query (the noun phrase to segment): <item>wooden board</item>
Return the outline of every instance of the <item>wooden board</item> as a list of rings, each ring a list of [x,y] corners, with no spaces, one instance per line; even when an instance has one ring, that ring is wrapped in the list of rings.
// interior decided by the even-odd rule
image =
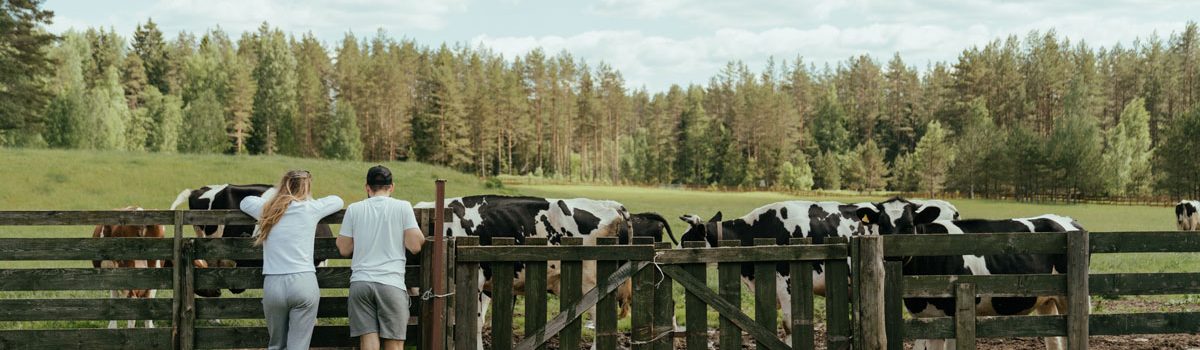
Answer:
[[[1021,253],[1036,254],[1063,254],[1066,250],[1066,235],[1061,233],[996,233],[994,234],[959,234],[885,235],[885,255],[889,257],[910,256],[920,256],[973,255],[995,255]]]
[[[808,261],[814,261],[847,258],[847,253],[844,245],[828,244],[820,245],[796,246],[784,246],[732,247],[719,249],[697,248],[674,249],[660,252],[655,261],[661,264],[678,264],[728,262],[766,262],[799,260]]]
[[[228,288],[261,289],[263,284],[262,273],[262,268],[250,268],[240,267],[238,268],[218,268],[196,269],[196,289]],[[323,288],[349,288],[351,272],[350,267],[326,267],[316,269],[316,275],[319,285]],[[406,286],[420,286],[420,269],[414,266],[409,266],[405,274]]]
[[[4,238],[0,240],[0,260],[6,261],[19,260],[143,260],[149,259],[168,260],[174,258],[173,241],[169,239],[142,238]]]
[[[171,289],[173,281],[173,269],[167,268],[125,269],[101,268],[56,268],[54,269],[8,269],[0,270],[0,291],[81,290],[144,289]]]
[[[136,328],[134,329],[83,329],[61,330],[0,330],[0,349],[123,349],[166,349],[171,347],[171,328],[158,328],[152,329]]]
[[[559,260],[563,261],[608,260],[619,261],[630,260],[649,260],[654,259],[655,252],[653,246],[648,245],[628,246],[612,246],[608,247],[594,246],[494,246],[462,247],[458,249],[457,258],[459,262],[517,262],[538,260],[542,261]]]
[[[80,320],[165,320],[170,319],[171,315],[172,300],[163,298],[153,299],[133,298],[135,299],[120,298],[118,299],[6,299],[0,300],[0,321]]]

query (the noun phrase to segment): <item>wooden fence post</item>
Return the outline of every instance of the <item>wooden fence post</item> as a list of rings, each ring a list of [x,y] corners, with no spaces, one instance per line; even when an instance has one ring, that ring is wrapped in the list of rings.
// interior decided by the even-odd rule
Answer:
[[[754,300],[755,319],[757,323],[773,333],[777,331],[776,322],[777,316],[776,307],[777,297],[776,284],[776,276],[777,272],[776,263],[772,262],[755,262],[753,266],[754,283],[755,287],[754,292]],[[774,246],[777,241],[773,238],[760,238],[754,240],[754,246]],[[760,342],[756,342],[756,349],[764,349],[768,346]]]
[[[661,279],[657,281],[655,293],[654,335],[658,338],[653,344],[654,350],[673,350],[675,346],[674,330],[672,320],[675,315],[675,306],[673,298],[673,289],[674,283],[670,276],[663,274],[660,275]],[[657,250],[664,250],[673,248],[671,243],[667,242],[654,243]]]
[[[885,267],[885,306],[885,323],[888,342],[886,347],[890,350],[903,350],[904,331],[903,308],[903,263],[898,261],[888,261],[884,263]]]
[[[741,306],[741,263],[718,263],[718,289],[719,295],[727,301],[734,305]],[[742,331],[728,317],[720,316],[719,333],[719,348],[722,350],[734,350],[742,348]],[[719,241],[719,247],[730,247],[739,246],[741,242],[734,240]]]
[[[583,266],[581,260],[560,260],[561,267],[559,283],[560,287],[560,313],[575,313],[574,306],[582,300],[582,280]],[[579,349],[582,341],[582,317],[573,319],[559,334],[559,344],[561,349]],[[583,239],[579,237],[562,237],[561,246],[578,246],[583,244]]]
[[[180,337],[181,328],[179,326],[181,322],[182,288],[182,257],[181,253],[183,240],[182,235],[182,223],[183,211],[176,211],[174,215],[173,256],[172,254],[173,272],[172,330],[172,348],[177,350],[182,348]]]
[[[859,333],[855,338],[860,339],[861,349],[874,350],[881,350],[885,348],[889,340],[886,333],[885,314],[885,288],[884,284],[885,272],[883,264],[884,250],[882,237],[874,235],[855,237],[859,254],[856,265],[860,268],[856,272],[859,290],[853,292],[858,296],[856,308],[859,312],[857,320]]]
[[[181,254],[183,261],[182,265],[184,274],[180,284],[179,292],[182,293],[179,330],[180,328],[179,339],[180,349],[189,350],[194,348],[195,321],[196,317],[195,300],[195,282],[194,247],[195,239],[188,239],[183,242]]]
[[[618,348],[617,317],[617,301],[615,293],[608,293],[602,295],[595,309],[595,348],[599,350],[614,350]],[[608,280],[618,269],[618,261],[596,261],[596,278],[598,282]],[[597,246],[609,246],[618,244],[618,237],[600,237],[596,239]]]
[[[636,272],[632,278],[633,285],[631,327],[632,325],[632,348],[636,350],[647,350],[652,349],[650,341],[654,336],[653,332],[654,304],[654,285],[657,271],[652,268],[645,268]],[[648,237],[634,237],[633,244],[653,244],[653,239]]]
[[[693,292],[689,291],[685,288],[685,309],[686,344],[688,350],[705,350],[709,349],[708,343],[707,318],[707,305]],[[705,264],[688,264],[683,268],[700,281],[707,281],[706,267]],[[682,242],[683,248],[688,249],[705,248],[705,242]]]
[[[956,350],[972,350],[976,349],[976,304],[975,304],[976,292],[975,283],[955,283],[955,290],[956,312],[954,317],[955,325],[955,334]]]
[[[812,262],[808,261],[792,261],[789,265],[791,294],[791,320],[784,320],[791,323],[791,346],[797,350],[812,350],[815,346],[814,342],[813,313],[814,304]],[[811,238],[792,238],[790,245],[810,245],[812,242]]]
[[[525,333],[526,337],[544,335],[544,333],[536,333],[546,325],[547,319],[547,267],[547,261],[527,261],[525,265]],[[525,237],[525,246],[542,246],[547,245],[548,241],[546,237]],[[545,345],[540,345],[537,349],[545,349]],[[614,332],[616,327],[614,322]]]
[[[513,333],[514,295],[512,286],[514,278],[514,263],[508,262],[490,262],[492,273],[492,315],[491,319],[492,349],[499,350],[513,349]],[[506,246],[515,244],[515,239],[510,237],[492,237],[492,246]],[[566,288],[566,280],[562,283]]]
[[[844,259],[824,260],[826,283],[827,346],[827,349],[833,350],[850,349],[851,343],[850,304],[848,286],[850,282],[848,262]],[[825,244],[848,244],[848,240],[843,237],[832,237],[825,240]]]
[[[479,330],[479,295],[480,291],[479,278],[479,263],[461,263],[457,263],[455,279],[457,293],[462,293],[456,297],[455,312],[455,344],[464,349],[476,349],[480,346],[477,336]],[[478,237],[466,236],[456,238],[456,247],[466,247],[478,245]]]
[[[1090,248],[1088,232],[1080,230],[1067,233],[1068,243],[1067,291],[1068,303],[1067,313],[1068,329],[1068,350],[1084,350],[1088,348],[1089,324],[1088,326],[1090,300],[1089,293],[1089,264]]]

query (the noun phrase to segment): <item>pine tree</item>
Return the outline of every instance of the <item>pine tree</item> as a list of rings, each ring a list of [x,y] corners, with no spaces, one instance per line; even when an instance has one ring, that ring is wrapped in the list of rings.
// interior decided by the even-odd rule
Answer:
[[[920,140],[912,156],[913,167],[918,175],[918,191],[929,193],[931,197],[942,191],[944,187],[955,160],[956,151],[951,143],[947,140],[946,135],[939,122],[935,120],[928,125],[925,133]]]
[[[849,148],[850,137],[848,129],[847,115],[838,99],[838,92],[831,87],[821,101],[812,125],[814,139],[822,152],[829,152],[840,153]]]
[[[1148,129],[1149,115],[1144,106],[1144,100],[1137,98],[1127,103],[1119,118],[1118,124],[1109,132],[1103,156],[1103,168],[1107,191],[1112,194],[1122,195],[1127,194],[1142,195],[1147,194],[1152,183],[1151,162],[1153,150],[1150,146],[1149,127]]]
[[[335,111],[332,118],[326,119],[321,128],[326,135],[321,139],[321,157],[329,159],[354,160],[362,160],[363,146],[353,106],[338,100],[335,104]]]
[[[813,158],[812,168],[814,176],[814,187],[825,190],[838,190],[842,189],[842,166],[841,155],[830,151],[824,151]]]
[[[1162,144],[1156,147],[1159,162],[1156,168],[1161,170],[1162,176],[1158,184],[1159,188],[1178,197],[1193,198],[1200,197],[1200,162],[1196,162],[1195,155],[1200,153],[1200,108],[1195,108],[1192,112],[1175,119],[1168,127]]]
[[[248,148],[251,153],[270,154],[279,153],[287,155],[299,155],[299,147],[294,122],[296,114],[296,61],[289,48],[283,32],[277,29],[273,30],[264,22],[259,28],[258,37],[259,42],[258,61],[252,73],[257,86],[253,104],[253,111],[251,119],[253,132],[248,141]]]
[[[41,8],[41,1],[0,1],[0,52],[0,146],[7,144],[35,144],[40,137],[36,136],[44,126],[43,113],[53,97],[51,88],[44,78],[53,74],[55,65],[48,52],[57,38],[42,26],[51,24],[54,12]]]
[[[182,103],[179,97],[174,95],[163,95],[156,89],[146,89],[141,99],[144,103],[143,108],[139,109],[139,113],[143,113],[144,120],[152,121],[153,129],[146,141],[146,150],[165,153],[175,153],[179,147],[179,142],[182,125]]]
[[[167,79],[170,59],[163,34],[152,20],[148,19],[146,23],[138,25],[133,37],[133,51],[144,65],[144,70],[148,83],[154,86],[162,93],[169,93],[170,89]]]
[[[226,136],[226,128],[223,107],[213,91],[205,91],[198,97],[188,103],[183,112],[184,121],[182,127],[182,134],[179,140],[178,148],[181,152],[194,153],[219,153],[225,151],[228,147],[228,142]]]
[[[299,43],[293,43],[297,63],[296,82],[297,99],[296,118],[297,139],[299,155],[307,157],[315,157],[320,154],[320,150],[322,143],[320,125],[333,114],[332,101],[330,97],[331,87],[332,66],[328,54],[311,32],[304,35]]]
[[[864,143],[857,146],[844,158],[848,161],[844,163],[843,175],[845,186],[849,189],[861,192],[868,191],[881,190],[885,188],[888,169],[884,159],[884,153],[873,140],[869,139]]]
[[[949,181],[953,188],[967,192],[969,197],[974,198],[976,192],[984,190],[985,186],[996,179],[995,170],[998,160],[1002,134],[997,129],[983,99],[979,98],[970,102],[966,109],[962,134],[954,142],[957,153],[954,171],[949,174]]]

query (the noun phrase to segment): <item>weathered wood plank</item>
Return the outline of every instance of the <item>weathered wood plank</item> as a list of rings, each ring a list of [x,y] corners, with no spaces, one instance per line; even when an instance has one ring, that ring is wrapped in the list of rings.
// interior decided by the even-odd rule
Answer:
[[[188,225],[254,225],[258,222],[250,216],[238,210],[187,210],[184,220],[184,223]],[[344,214],[344,209],[323,218],[319,222],[323,224],[340,224]]]
[[[904,328],[903,308],[904,308],[902,296],[904,287],[903,280],[903,263],[898,261],[885,261],[885,320],[887,332],[888,346],[888,350],[903,350]]]
[[[527,335],[514,349],[519,350],[530,350],[543,343],[547,339],[549,334],[556,334],[566,327],[568,323],[576,319],[584,312],[598,303],[601,294],[611,293],[622,283],[636,273],[641,271],[652,264],[645,261],[635,261],[623,265],[607,280],[599,282],[597,287],[585,293],[572,312],[568,313],[561,313],[547,323],[546,327]]]
[[[171,347],[171,328],[140,329],[104,329],[6,330],[0,330],[0,349],[153,349],[163,349]]]
[[[1200,232],[1193,231],[1189,232],[1185,231],[1181,232],[1173,231],[1169,232],[1089,232],[1090,249],[1091,253],[1128,253],[1159,252],[1163,253],[1174,252],[1200,252]]]
[[[224,259],[247,260],[262,260],[262,247],[253,246],[253,238],[194,238],[196,249],[196,257],[200,259]],[[314,242],[314,259],[344,259],[337,250],[336,243],[336,238],[316,238]]]
[[[791,323],[791,337],[793,349],[798,350],[811,350],[815,348],[814,317],[813,313],[814,303],[812,272],[813,268],[813,262],[792,261],[789,265],[790,276],[789,280],[791,293],[791,309],[792,320],[784,320]],[[795,245],[804,245],[811,244],[811,238],[792,238],[790,244]]]
[[[145,260],[149,259],[168,260],[173,257],[173,241],[168,239],[142,238],[105,238],[101,239],[89,238],[2,238],[0,242],[0,261],[25,260]]]
[[[181,294],[179,312],[176,318],[178,333],[174,334],[181,350],[195,349],[195,330],[196,310],[195,303],[196,299],[195,290],[195,265],[191,263],[194,259],[194,240],[185,240],[182,244],[179,254],[182,261],[182,275],[179,279],[179,283],[175,287],[175,292]]]
[[[481,290],[479,283],[481,271],[478,263],[463,262],[457,261],[455,280],[457,293],[462,293],[456,298],[455,313],[455,344],[465,349],[477,349],[480,345],[479,335],[480,330],[479,326],[481,321],[478,316],[479,310],[479,297]],[[478,237],[456,237],[457,248],[478,245]]]
[[[740,264],[726,262],[718,264],[718,286],[719,296],[729,303],[740,307],[741,297],[741,279]],[[720,350],[742,349],[742,333],[729,316],[722,314],[719,320],[719,346]],[[729,249],[740,245],[740,241],[732,240],[718,242],[721,249]],[[693,291],[698,296],[699,291]],[[692,290],[686,286],[685,290]]]
[[[491,318],[492,350],[507,350],[512,348],[513,342],[513,335],[514,293],[513,289],[514,271],[513,263],[491,263],[492,275],[492,303]],[[505,246],[515,244],[515,240],[511,238],[492,238],[492,244],[496,246]]]
[[[975,289],[973,284],[960,282],[955,284],[956,290],[956,296],[955,300],[956,312],[954,316],[955,324],[955,328],[956,350],[972,350],[976,348],[976,314]]]
[[[1200,312],[1169,312],[1160,313],[1093,314],[1089,316],[1089,335],[1165,334],[1191,334],[1200,333]],[[976,336],[982,338],[1067,336],[1067,315],[1053,316],[1004,316],[982,317],[977,318]],[[948,317],[926,319],[906,320],[905,339],[923,339],[950,338],[954,336],[953,319]]]
[[[559,340],[560,348],[567,349],[579,349],[582,341],[582,319],[572,314],[575,305],[580,301],[582,294],[582,280],[583,268],[582,261],[562,260],[561,264],[560,287],[560,313],[565,313],[573,319],[559,334]],[[563,237],[560,245],[567,247],[581,246],[583,242],[582,237]]]
[[[754,316],[756,323],[775,334],[777,327],[776,321],[778,316],[776,310],[777,305],[776,276],[776,263],[769,261],[760,261],[753,264],[754,288]],[[754,239],[754,246],[775,246],[775,238]],[[768,347],[761,340],[756,343],[756,348],[763,348]],[[789,248],[802,248],[800,247],[785,247]]]
[[[1026,275],[938,275],[904,276],[904,297],[925,297],[948,298],[954,296],[953,283],[975,283],[978,295],[1005,296],[1048,296],[1057,295],[1061,296],[1066,294],[1066,282],[1067,276],[1062,274],[1030,274]]]
[[[201,298],[196,300],[196,319],[260,319],[264,317],[261,298]],[[321,297],[318,312],[318,317],[325,318],[334,318],[347,317],[348,297]],[[409,325],[418,325],[418,317],[410,317]],[[415,309],[418,305],[414,304],[410,306]],[[415,295],[412,299],[416,299]]]
[[[1062,254],[1066,249],[1066,235],[1059,233],[994,233],[992,234],[976,234],[956,235],[934,234],[910,235],[889,235],[883,236],[885,240],[885,253],[887,257],[906,256],[938,256],[971,254],[976,255],[997,255],[1023,253],[1032,254]]]
[[[56,268],[54,269],[8,269],[0,270],[0,291],[81,290],[144,289],[171,289],[173,284],[172,269],[164,268],[149,268],[129,269],[107,268]]]
[[[1089,274],[1088,279],[1088,287],[1092,295],[1161,295],[1184,294],[1200,294],[1200,273],[1122,273],[1120,274]]]
[[[881,236],[870,235],[855,237],[858,242],[859,270],[857,274],[860,281],[856,292],[859,296],[857,301],[859,313],[855,322],[860,325],[860,345],[862,349],[881,350],[885,348],[890,340],[887,336],[885,310],[885,291],[884,280],[886,275],[883,264],[884,250]]]
[[[196,331],[196,349],[256,348],[265,348],[268,337],[267,327],[198,327]],[[310,346],[314,348],[329,347],[358,347],[358,339],[350,337],[349,326],[315,326]]]
[[[634,274],[632,278],[632,290],[631,341],[633,350],[649,350],[653,348],[650,342],[655,337],[653,324],[654,314],[654,284],[656,277],[656,272],[651,269],[643,269]],[[635,237],[634,244],[652,242],[652,239],[648,240],[643,237]]]
[[[218,268],[196,269],[195,289],[227,288],[262,289],[262,268],[237,267],[239,268]],[[351,272],[350,267],[326,267],[316,269],[316,275],[319,285],[323,288],[348,288]],[[409,265],[406,270],[405,279],[408,286],[421,286],[419,266]]]
[[[660,279],[656,282],[654,308],[654,332],[656,340],[653,343],[652,347],[656,350],[674,350],[674,344],[675,338],[669,334],[675,331],[674,330],[672,321],[675,315],[675,306],[673,298],[673,291],[674,283],[669,275],[659,275]],[[660,242],[653,244],[658,251],[664,251],[672,248],[671,242]]]
[[[116,298],[118,299],[0,299],[0,321],[80,320],[165,320],[170,318],[172,300],[166,299]]]
[[[174,291],[172,301],[172,349],[177,350],[191,350],[190,344],[185,345],[181,344],[179,335],[182,330],[179,326],[183,311],[182,308],[184,296],[181,286],[182,281],[185,277],[183,267],[184,258],[183,251],[183,227],[182,223],[183,211],[175,211],[174,216],[172,243],[173,247],[172,267],[173,289]]]
[[[826,281],[827,349],[836,350],[849,349],[851,345],[851,334],[849,290],[849,266],[845,259],[829,260],[824,262]],[[826,238],[826,243],[839,244],[845,244],[848,240],[843,237]]]
[[[540,292],[524,293],[525,301],[525,335],[535,334],[537,330],[544,328],[547,321],[548,293]],[[548,277],[547,270],[547,261],[525,261],[525,291],[543,291],[547,290]],[[530,237],[525,239],[525,245],[529,246],[538,245],[547,245],[548,239],[541,237]],[[545,349],[545,345],[538,345],[537,350]]]
[[[500,246],[494,245],[490,246],[466,247],[459,249],[457,259],[466,262],[515,262],[539,260],[545,261],[550,260],[572,261],[595,260],[612,260],[616,261],[633,260],[649,260],[654,259],[655,252],[653,246],[649,245],[600,247],[600,246]]]
[[[1088,317],[1090,306],[1089,283],[1088,275],[1090,266],[1089,241],[1088,231],[1073,231],[1067,233],[1068,241],[1067,291],[1068,303],[1068,310],[1059,311],[1068,313],[1068,341],[1067,348],[1071,350],[1086,350],[1088,346],[1089,331],[1088,326]]]
[[[663,272],[672,277],[687,289],[692,290],[702,299],[722,315],[729,318],[735,325],[752,336],[757,343],[762,344],[761,348],[785,350],[790,348],[780,339],[774,330],[763,327],[742,312],[739,305],[731,303],[707,288],[705,283],[692,277],[679,266],[671,265],[660,266]]]
[[[51,225],[163,225],[172,224],[175,216],[173,212],[168,210],[148,210],[136,211],[114,210],[106,210],[102,211],[0,211],[0,226]]]
[[[422,348],[432,348],[433,339],[432,336],[433,331],[432,322],[421,322],[418,328],[420,331],[418,340],[409,340],[410,343],[417,344]],[[419,312],[417,317],[423,320],[431,320],[433,316],[432,300],[425,300],[421,297],[413,301],[420,306]],[[423,294],[427,292],[432,293],[432,279],[431,269],[422,269],[418,276],[420,291]],[[418,254],[417,257],[420,261],[420,266],[432,267],[432,254]],[[426,240],[422,246],[422,252],[427,253],[432,251],[434,242],[431,240]],[[406,286],[413,284],[406,284]]]
[[[596,337],[595,339],[596,349],[603,350],[616,350],[618,345],[617,316],[617,301],[614,293],[605,293],[601,298],[596,309],[595,331]],[[596,277],[597,281],[605,280],[609,279],[616,270],[618,266],[616,261],[597,261],[596,266],[597,272]],[[600,246],[616,245],[618,241],[617,237],[601,237],[596,239],[596,244]]]
[[[707,305],[693,292],[685,288],[685,312],[686,344],[688,350],[708,350]],[[707,273],[706,265],[701,263],[695,264],[687,264],[682,266],[686,271],[698,280],[707,281],[706,273]],[[704,242],[683,242],[683,248],[697,248],[706,246]]]
[[[675,249],[661,252],[655,261],[661,264],[678,264],[728,262],[762,262],[799,260],[808,261],[814,261],[847,258],[847,253],[845,245],[827,244],[820,245],[792,246],[736,247],[717,249],[694,248],[688,249]]]

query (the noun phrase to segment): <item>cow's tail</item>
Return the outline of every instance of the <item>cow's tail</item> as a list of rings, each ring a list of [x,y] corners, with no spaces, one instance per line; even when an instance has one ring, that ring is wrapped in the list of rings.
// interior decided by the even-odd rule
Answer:
[[[674,235],[670,224],[664,217],[659,214],[655,212],[650,213],[644,214],[652,220],[660,222],[663,226],[672,242],[674,246],[679,247],[679,242]]]
[[[187,201],[192,191],[191,189],[184,189],[177,197],[170,207],[170,210],[176,210],[177,207]]]

